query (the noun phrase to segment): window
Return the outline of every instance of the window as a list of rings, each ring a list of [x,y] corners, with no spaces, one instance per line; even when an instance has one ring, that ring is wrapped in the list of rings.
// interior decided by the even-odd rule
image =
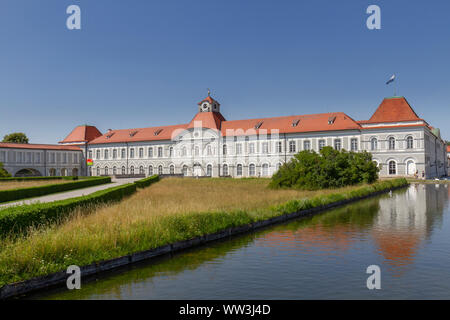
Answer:
[[[254,143],[249,143],[249,154],[254,154],[255,152],[255,147]]]
[[[223,166],[223,176],[228,176],[228,166],[229,165],[225,164]]]
[[[125,166],[122,166],[121,170],[121,174],[124,175],[126,174],[126,170]]]
[[[100,159],[100,150],[96,150],[96,159]]]
[[[394,161],[390,161],[389,164],[389,174],[391,175],[395,175],[396,173],[396,162]]]
[[[319,151],[323,149],[325,146],[325,140],[319,140]]]
[[[207,155],[210,155],[208,156],[212,155],[212,149],[210,145],[208,145],[207,148]]]
[[[268,152],[268,142],[263,142],[262,145],[262,152],[263,154],[267,154]]]
[[[357,151],[358,149],[358,140],[356,138],[352,138],[351,141],[351,151]]]
[[[108,175],[109,173],[109,168],[106,166],[105,165],[104,171],[105,175]]]
[[[106,149],[104,151],[104,159],[108,159],[109,157],[109,151],[110,150]]]
[[[130,158],[134,158],[134,148],[131,148],[130,151]]]
[[[242,164],[238,164],[236,168],[236,175],[238,176],[242,176]]]
[[[130,168],[130,172],[133,176],[134,174],[134,166],[131,166]]]
[[[163,148],[162,147],[158,147],[158,157],[163,157]]]
[[[92,159],[93,154],[91,149],[88,153],[89,160],[90,159]]]
[[[304,150],[309,150],[311,149],[311,145],[309,140],[305,140],[303,143]]]
[[[335,139],[334,142],[334,148],[339,151],[340,149],[341,151],[341,140],[339,139]]]
[[[276,147],[277,145],[277,151],[278,153],[282,153],[282,141],[278,141]]]
[[[295,141],[290,141],[289,144],[289,152],[291,153],[295,153],[296,151],[296,146]]]
[[[254,164],[250,164],[249,169],[249,176],[255,176],[256,173],[255,166]]]
[[[143,152],[144,149],[143,148],[139,148],[139,158],[143,158],[143,156],[144,150]]]
[[[223,155],[226,155],[227,153],[227,146],[225,143],[223,146]]]
[[[169,150],[169,156],[172,157],[173,157],[173,147],[170,147]]]
[[[388,140],[389,148],[389,150],[394,150],[395,148],[395,139],[394,137],[390,137]]]
[[[144,174],[144,168],[145,167],[141,166],[139,168],[139,174]]]
[[[207,170],[206,175],[209,177],[213,176],[212,175],[212,165],[210,164],[208,165],[207,166]]]
[[[414,141],[412,136],[408,136],[406,140],[407,142],[407,149],[412,149],[413,147],[413,141]]]
[[[197,146],[195,146],[194,151],[195,156],[199,156],[200,150],[199,152],[199,147]]]
[[[158,174],[161,175],[163,174],[163,166],[161,165],[159,166],[158,167]]]
[[[172,175],[174,175],[175,171],[174,173],[175,170],[174,165],[170,165],[169,169],[169,173]]]
[[[236,154],[238,155],[242,154],[242,146],[239,142],[239,144],[236,144]]]
[[[126,149],[121,149],[121,157],[122,159],[126,158]]]
[[[113,168],[113,175],[116,175],[117,173],[117,168],[115,165]]]
[[[113,149],[113,159],[116,159],[117,157],[117,149]]]
[[[378,146],[377,148],[377,140],[376,138],[372,138],[371,141],[371,150],[377,150]]]
[[[153,148],[151,147],[149,147],[148,152],[148,157],[151,158],[153,157]]]
[[[267,176],[269,175],[268,173],[269,165],[267,164],[263,164],[262,169],[262,174],[263,176]]]
[[[100,167],[98,167],[97,166],[96,171],[97,176],[100,176]]]
[[[182,150],[182,156],[187,156],[187,151],[186,147],[183,147]]]
[[[182,169],[182,172],[184,176],[187,176],[188,174],[188,169],[187,165],[184,165]]]
[[[153,166],[150,165],[148,169],[148,174],[149,176],[153,175]]]

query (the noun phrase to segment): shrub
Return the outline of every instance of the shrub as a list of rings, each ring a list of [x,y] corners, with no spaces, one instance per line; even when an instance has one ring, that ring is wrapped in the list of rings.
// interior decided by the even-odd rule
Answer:
[[[272,180],[269,185],[272,188],[293,188],[311,190],[315,190],[329,188],[337,188],[360,183],[374,183],[378,178],[378,170],[377,166],[372,160],[371,154],[365,151],[359,152],[337,151],[330,147],[324,147],[319,153],[307,150],[299,152],[290,161],[285,164],[273,175]]]
[[[3,202],[17,200],[34,197],[41,196],[58,192],[67,191],[87,187],[103,184],[111,182],[111,177],[96,177],[95,178],[69,182],[65,183],[57,184],[52,184],[40,186],[25,188],[2,190],[0,192],[0,203]]]
[[[6,177],[10,177],[11,175],[4,169],[3,165],[4,164],[0,162],[0,176],[1,178]]]
[[[6,209],[0,210],[0,237],[10,234],[22,232],[31,227],[35,227],[57,221],[77,208],[95,204],[103,203],[120,200],[126,196],[133,194],[136,190],[136,185],[131,183],[95,192],[86,196],[46,203],[41,203],[10,207]]]
[[[138,180],[134,182],[136,184],[137,188],[143,188],[147,187],[156,182],[159,181],[159,175],[152,175],[152,176],[142,179]]]

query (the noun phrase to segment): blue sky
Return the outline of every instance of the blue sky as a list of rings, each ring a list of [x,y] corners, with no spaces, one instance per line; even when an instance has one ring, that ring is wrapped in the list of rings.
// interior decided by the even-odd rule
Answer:
[[[226,0],[191,1],[107,0],[1,0],[0,6],[0,136],[16,131],[24,131],[33,143],[55,143],[64,138],[77,124],[95,124],[100,130],[165,125],[189,122],[195,114],[198,102],[212,89],[213,95],[221,104],[221,111],[228,120],[236,119],[340,111],[345,112],[357,120],[368,119],[385,96],[393,96],[393,87],[384,84],[393,72],[397,75],[398,93],[406,97],[417,113],[432,125],[440,128],[443,138],[450,139],[450,40],[449,1],[310,0],[306,1]],[[66,8],[73,3],[81,7],[82,29],[70,31],[66,27]],[[366,7],[375,3],[381,7],[381,30],[368,30],[366,26]]]

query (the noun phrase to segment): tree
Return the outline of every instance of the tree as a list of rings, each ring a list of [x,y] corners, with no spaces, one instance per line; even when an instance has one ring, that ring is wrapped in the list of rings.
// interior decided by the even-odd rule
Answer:
[[[313,190],[329,188],[335,188],[362,183],[374,183],[378,178],[378,168],[375,162],[373,162],[371,154],[365,151],[359,152],[338,151],[330,147],[325,147],[318,153],[311,151],[303,151],[296,154],[289,162],[285,164],[274,174],[270,183],[270,187],[275,188],[291,188]]]
[[[10,143],[17,143],[28,144],[29,142],[28,138],[27,137],[24,133],[18,132],[14,133],[12,133],[4,136],[3,141],[1,142]]]
[[[3,163],[0,162],[0,177],[8,177],[12,176],[3,168]]]

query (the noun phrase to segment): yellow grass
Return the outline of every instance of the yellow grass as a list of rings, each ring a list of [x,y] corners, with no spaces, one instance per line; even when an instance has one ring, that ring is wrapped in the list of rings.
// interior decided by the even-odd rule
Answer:
[[[5,190],[23,188],[33,187],[45,185],[56,184],[65,183],[69,182],[69,181],[62,179],[55,179],[53,180],[47,180],[25,181],[1,181],[0,184],[0,190]]]

